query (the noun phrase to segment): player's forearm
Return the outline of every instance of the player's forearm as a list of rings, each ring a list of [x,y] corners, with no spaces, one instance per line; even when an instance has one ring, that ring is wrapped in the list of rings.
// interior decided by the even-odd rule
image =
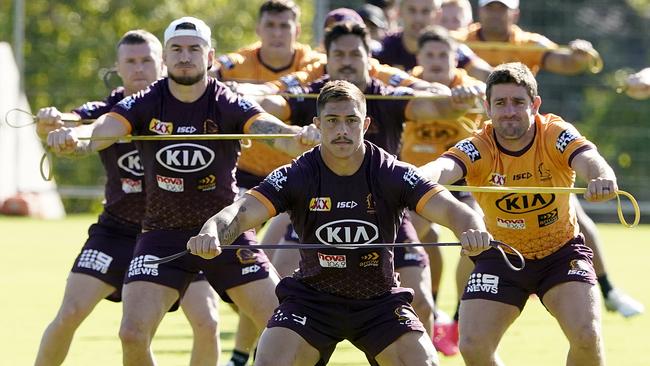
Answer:
[[[237,216],[238,208],[233,204],[223,209],[218,213],[206,221],[201,230],[200,234],[209,234],[217,236],[221,245],[227,245],[232,244],[239,235],[243,232],[240,224],[240,220]]]
[[[614,171],[601,155],[595,149],[590,149],[579,154],[575,157],[572,166],[578,176],[588,182],[594,179],[599,179],[617,180]]]
[[[265,116],[252,123],[249,130],[250,134],[296,134],[300,131],[300,127],[288,125],[275,118],[270,118],[273,116]],[[296,156],[305,151],[304,148],[297,139],[289,138],[277,138],[275,139],[269,139],[259,140],[277,150],[281,151],[291,156]]]
[[[448,213],[449,221],[447,227],[452,230],[456,236],[460,238],[460,235],[470,229],[485,231],[487,230],[484,222],[481,216],[466,205],[461,203]]]

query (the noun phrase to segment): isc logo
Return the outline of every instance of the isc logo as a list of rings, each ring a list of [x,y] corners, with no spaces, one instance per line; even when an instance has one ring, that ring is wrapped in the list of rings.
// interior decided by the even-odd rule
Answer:
[[[354,201],[348,201],[346,202],[338,202],[337,204],[337,208],[340,209],[351,209],[359,205]]]
[[[250,266],[242,268],[242,275],[246,275],[251,273],[255,273],[261,269],[262,268],[258,265],[254,265]]]
[[[197,131],[197,128],[193,126],[181,126],[177,128],[177,133],[182,134],[191,134]]]
[[[526,213],[542,209],[550,205],[555,201],[555,194],[543,194],[539,193],[535,194],[520,194],[512,193],[514,194],[509,194],[496,201],[496,206],[502,211],[507,213],[520,214]]]

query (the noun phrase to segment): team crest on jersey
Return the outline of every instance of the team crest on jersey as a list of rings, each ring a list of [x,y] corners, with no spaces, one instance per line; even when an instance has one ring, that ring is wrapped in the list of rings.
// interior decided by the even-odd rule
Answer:
[[[471,162],[474,162],[481,159],[481,155],[476,147],[472,142],[467,139],[463,140],[462,140],[455,145],[455,147],[463,152],[467,155]]]
[[[149,130],[157,134],[162,135],[168,135],[173,133],[173,123],[169,122],[163,122],[157,119],[153,118],[151,119],[149,126]]]
[[[314,197],[316,198],[311,198],[309,205],[309,211],[331,211],[332,206],[331,199],[330,197]]]
[[[576,132],[576,131],[570,129],[566,129],[560,134],[556,142],[556,148],[562,153],[564,152],[569,143],[579,138],[579,136]]]
[[[238,259],[241,264],[251,264],[256,263],[257,259],[257,257],[256,253],[249,249],[237,249],[236,254],[236,255]]]
[[[489,182],[491,185],[500,186],[505,186],[506,176],[501,174],[496,173],[492,173],[490,177]]]
[[[209,119],[208,119],[203,122],[203,127],[205,135],[206,134],[218,134],[219,132],[219,128],[217,124],[213,121]]]
[[[545,168],[543,163],[540,163],[538,167],[538,172],[540,176],[540,180],[542,181],[549,180],[552,178],[550,170]]]
[[[370,214],[374,214],[375,212],[375,203],[371,193],[369,193],[366,197],[366,203],[367,213]]]

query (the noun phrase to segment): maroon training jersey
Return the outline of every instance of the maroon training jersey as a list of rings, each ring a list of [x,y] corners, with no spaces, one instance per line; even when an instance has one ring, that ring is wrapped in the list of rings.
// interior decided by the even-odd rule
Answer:
[[[367,116],[371,118],[371,123],[363,138],[379,146],[392,154],[397,155],[400,148],[400,141],[405,120],[405,112],[408,100],[372,100],[367,100]],[[289,104],[291,124],[302,126],[312,123],[313,117],[317,116],[317,103],[315,99],[292,98],[286,97]],[[365,90],[364,94],[401,96],[401,95],[414,95],[413,89],[405,87],[387,87],[380,81],[372,78],[370,83]],[[328,75],[304,87],[293,88],[287,92],[291,94],[318,94],[324,85],[331,80]]]
[[[378,60],[383,64],[386,64],[408,71],[414,68],[417,64],[416,55],[406,50],[402,41],[403,37],[403,33],[400,31],[387,35],[382,42],[382,46],[378,52],[374,52],[372,56]],[[465,45],[459,45],[456,52],[457,58],[457,68],[463,68],[471,62],[473,58],[478,57],[470,48]]]
[[[317,290],[343,297],[358,299],[367,299],[382,295],[397,285],[394,274],[392,250],[385,248],[363,249],[363,244],[384,242],[393,243],[405,209],[418,210],[429,198],[444,188],[422,178],[412,165],[399,161],[392,155],[366,140],[366,153],[361,168],[352,176],[340,176],[331,171],[322,160],[320,147],[316,147],[293,162],[274,171],[257,187],[248,192],[267,206],[272,215],[284,211],[288,212],[301,243],[346,244],[357,245],[358,249],[326,249],[302,250],[299,268],[294,277]]]
[[[201,227],[206,220],[224,207],[232,203],[236,192],[234,173],[241,143],[237,140],[192,140],[193,135],[244,133],[248,123],[264,112],[258,104],[235,94],[215,78],[210,78],[206,91],[199,99],[190,103],[181,102],[172,95],[168,86],[168,78],[158,80],[143,91],[123,99],[111,110],[111,115],[122,121],[133,135],[155,135],[188,134],[188,141],[149,141],[135,143],[139,150],[144,171],[146,195],[146,212],[143,221],[143,229],[191,229]]]
[[[98,153],[106,174],[104,211],[120,221],[139,226],[145,210],[145,196],[143,192],[143,171],[138,152],[133,143],[116,143]],[[114,105],[124,98],[124,91],[123,87],[118,87],[103,101],[96,101],[88,102],[72,111],[84,119],[97,119],[102,115],[111,111]]]

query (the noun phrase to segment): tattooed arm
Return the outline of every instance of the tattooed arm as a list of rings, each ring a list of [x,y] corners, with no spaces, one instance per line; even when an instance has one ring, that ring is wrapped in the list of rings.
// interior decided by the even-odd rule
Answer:
[[[313,125],[308,125],[303,127],[288,125],[269,114],[260,114],[248,127],[247,133],[256,134],[296,134],[295,138],[282,138],[259,140],[285,153],[291,156],[297,156],[320,142],[320,131]]]
[[[206,259],[210,259],[221,254],[222,249],[219,246],[232,244],[238,236],[247,230],[258,226],[268,220],[271,216],[268,209],[258,199],[251,195],[245,194],[244,196],[232,204],[226,207],[205,222],[199,234],[189,239],[187,247],[192,253]]]

